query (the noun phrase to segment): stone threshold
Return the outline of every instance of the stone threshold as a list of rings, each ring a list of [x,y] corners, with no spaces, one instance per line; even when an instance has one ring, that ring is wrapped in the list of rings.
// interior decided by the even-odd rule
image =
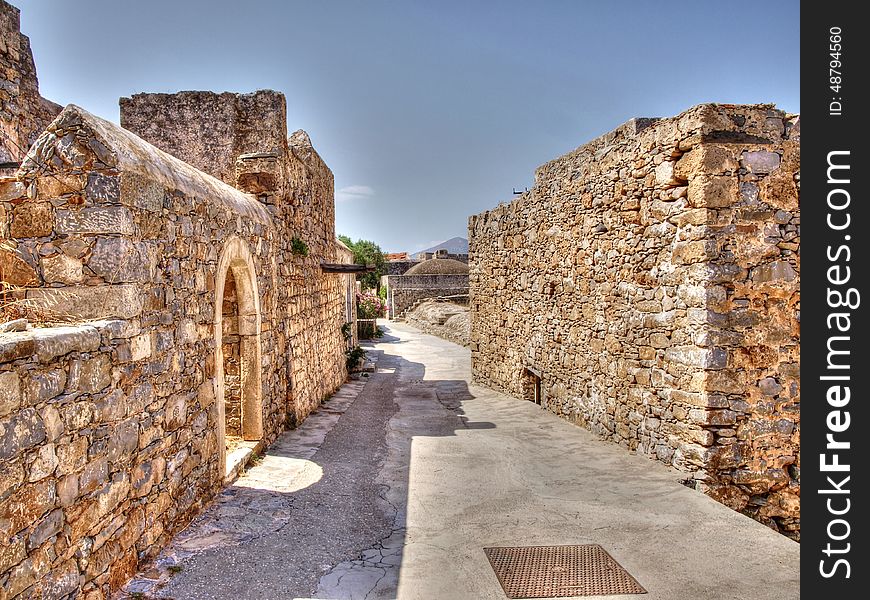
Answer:
[[[236,480],[247,465],[253,458],[264,450],[265,444],[263,440],[257,441],[242,441],[226,458],[226,473],[224,479],[224,486],[230,485]]]

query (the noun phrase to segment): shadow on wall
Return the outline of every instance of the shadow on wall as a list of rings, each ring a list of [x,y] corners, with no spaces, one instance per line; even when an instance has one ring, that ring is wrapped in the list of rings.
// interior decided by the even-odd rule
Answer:
[[[377,597],[395,596],[405,542],[408,489],[413,439],[419,437],[450,437],[463,430],[494,430],[494,423],[468,421],[462,405],[475,399],[465,380],[425,380],[425,366],[390,353],[388,345],[403,341],[387,333],[370,352],[376,356],[378,369],[365,384],[365,391],[355,398],[338,393],[313,413],[294,433],[281,437],[270,447],[259,471],[256,467],[220,493],[215,503],[182,532],[158,558],[158,569],[169,582],[160,592],[160,597],[182,597],[206,577],[214,597],[349,597],[348,586],[358,586],[370,576]],[[406,410],[400,434],[386,425],[400,409],[391,390],[400,394]],[[153,591],[154,581],[140,576],[126,587],[129,593]],[[263,567],[275,560],[276,577],[263,579]],[[231,561],[233,572],[225,574],[213,561]],[[400,459],[386,463],[388,450]]]

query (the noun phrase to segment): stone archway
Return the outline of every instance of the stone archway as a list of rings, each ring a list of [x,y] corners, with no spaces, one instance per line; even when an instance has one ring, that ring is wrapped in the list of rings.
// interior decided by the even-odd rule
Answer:
[[[233,236],[225,243],[217,267],[215,285],[215,308],[214,327],[215,349],[215,393],[218,409],[218,444],[221,472],[225,475],[238,466],[227,462],[228,416],[230,417],[229,431],[244,446],[254,447],[263,437],[263,402],[261,360],[261,319],[260,300],[255,267],[248,246],[241,238]]]

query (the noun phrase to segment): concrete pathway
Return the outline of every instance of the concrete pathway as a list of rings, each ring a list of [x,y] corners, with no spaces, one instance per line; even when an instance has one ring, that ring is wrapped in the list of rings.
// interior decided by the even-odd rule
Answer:
[[[469,353],[460,346],[420,333],[405,325],[390,323],[387,337],[368,349],[378,368],[367,380],[349,383],[297,429],[282,435],[259,464],[251,468],[161,554],[157,567],[139,575],[126,590],[154,597],[185,599],[211,598],[258,599],[297,598],[338,599],[505,599],[482,549],[487,546],[601,544],[649,593],[645,595],[606,596],[601,599],[793,599],[799,596],[799,547],[796,543],[678,483],[682,474],[605,442],[534,405],[470,384]]]

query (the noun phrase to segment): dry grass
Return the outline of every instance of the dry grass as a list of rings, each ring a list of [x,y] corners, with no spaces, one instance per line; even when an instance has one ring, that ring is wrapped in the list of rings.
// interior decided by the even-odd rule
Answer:
[[[0,280],[0,324],[20,319],[25,319],[33,326],[45,327],[64,324],[75,324],[82,321],[69,315],[54,311],[44,303],[38,303],[34,300],[22,297],[26,289]]]

